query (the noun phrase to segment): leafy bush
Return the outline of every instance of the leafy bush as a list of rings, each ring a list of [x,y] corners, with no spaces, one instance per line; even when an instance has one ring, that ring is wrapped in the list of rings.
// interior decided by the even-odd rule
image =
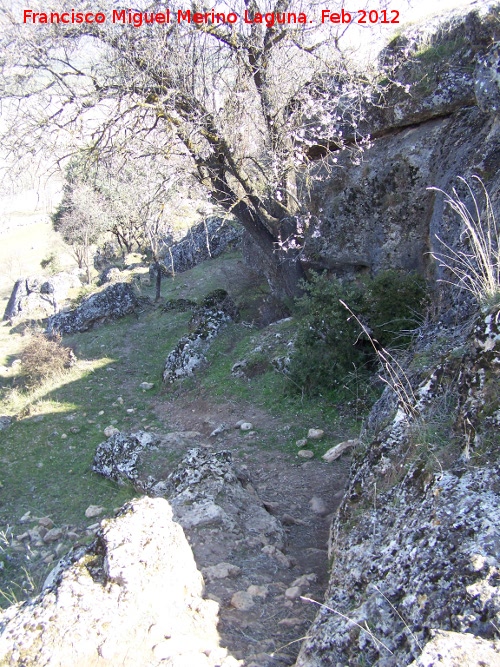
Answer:
[[[366,290],[364,296],[364,303],[361,313],[368,322],[373,333],[373,337],[381,346],[406,345],[411,341],[411,332],[419,326],[424,309],[429,303],[425,281],[422,277],[415,274],[405,274],[396,270],[388,270],[378,274],[372,279],[366,282]],[[356,312],[354,308],[349,304],[352,309]]]
[[[51,275],[58,273],[61,269],[60,261],[58,256],[55,252],[51,252],[44,258],[40,261],[40,265],[42,269],[47,269]]]
[[[309,394],[333,391],[338,395],[346,390],[351,393],[359,388],[352,386],[376,366],[376,354],[366,334],[361,331],[359,325],[339,301],[344,301],[366,326],[372,337],[380,346],[408,343],[427,302],[425,283],[420,277],[391,270],[379,274],[373,279],[344,281],[329,278],[323,275],[314,275],[311,281],[305,285],[306,294],[296,302],[300,322],[294,352],[290,366],[290,378],[294,386]]]
[[[62,345],[60,336],[56,335],[48,337],[42,333],[31,334],[20,356],[21,362],[21,372],[24,385],[30,389],[40,385],[47,380],[61,374],[73,364],[75,359],[73,351],[69,348]]]

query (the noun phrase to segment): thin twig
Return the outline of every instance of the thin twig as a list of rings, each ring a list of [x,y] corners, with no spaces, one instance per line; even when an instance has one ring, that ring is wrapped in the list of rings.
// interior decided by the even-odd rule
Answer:
[[[392,655],[394,654],[389,647],[380,640],[369,630],[340,612],[324,604],[314,600],[308,597],[300,596],[300,599],[313,603],[334,613],[361,629],[364,632],[369,635],[372,640],[378,645],[380,644],[383,647]]]

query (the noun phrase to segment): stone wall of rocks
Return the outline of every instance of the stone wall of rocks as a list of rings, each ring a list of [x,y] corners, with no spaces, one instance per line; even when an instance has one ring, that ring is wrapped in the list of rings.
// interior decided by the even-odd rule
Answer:
[[[217,257],[230,247],[235,246],[239,243],[242,235],[242,230],[232,222],[216,217],[210,217],[189,230],[184,238],[172,245],[162,261],[162,265],[165,275],[174,275],[192,268],[201,262],[211,258]],[[150,272],[154,273],[153,266]]]

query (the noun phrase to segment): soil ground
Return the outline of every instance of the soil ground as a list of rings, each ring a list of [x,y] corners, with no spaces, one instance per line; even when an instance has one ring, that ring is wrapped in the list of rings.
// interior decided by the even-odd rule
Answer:
[[[327,539],[333,513],[341,500],[349,469],[349,457],[342,458],[330,465],[318,460],[302,461],[277,447],[272,450],[265,449],[261,441],[271,436],[275,442],[284,444],[289,438],[290,425],[255,405],[235,402],[214,402],[193,392],[171,401],[158,401],[156,409],[161,420],[166,419],[175,431],[198,431],[207,445],[215,451],[230,450],[237,467],[248,475],[251,484],[269,511],[285,525],[286,544],[283,550],[292,567],[285,567],[277,561],[273,571],[263,567],[260,549],[250,553],[238,551],[237,545],[231,544],[232,536],[226,538],[218,533],[215,542],[205,538],[201,541],[187,532],[199,569],[224,561],[240,567],[242,572],[239,577],[207,582],[207,594],[221,604],[219,629],[222,644],[236,657],[245,660],[245,664],[263,667],[293,664],[308,626],[318,611],[318,606],[300,599],[289,600],[284,593],[302,575],[314,575],[310,584],[302,587],[301,594],[321,602],[328,580]],[[235,609],[231,604],[232,594],[253,585],[267,588],[265,597],[254,596],[254,607],[248,610]],[[256,435],[246,435],[232,426],[241,419],[251,422]],[[220,424],[227,424],[227,430],[214,437],[209,436]]]

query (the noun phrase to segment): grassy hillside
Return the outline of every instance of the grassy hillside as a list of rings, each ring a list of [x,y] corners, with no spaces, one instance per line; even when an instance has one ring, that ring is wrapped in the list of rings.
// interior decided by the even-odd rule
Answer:
[[[193,378],[172,387],[162,387],[161,376],[165,357],[188,328],[191,313],[164,312],[160,306],[145,305],[141,312],[84,333],[65,337],[62,343],[73,348],[78,361],[71,369],[30,392],[22,389],[22,367],[14,362],[30,334],[20,326],[10,329],[5,323],[0,329],[0,346],[6,366],[0,377],[0,414],[12,415],[14,423],[2,433],[0,452],[2,467],[0,474],[0,525],[3,605],[36,591],[58,556],[74,545],[90,540],[94,531],[87,529],[99,519],[85,517],[85,510],[91,505],[101,506],[108,515],[134,494],[133,488],[115,485],[90,471],[96,446],[105,439],[103,430],[110,425],[128,433],[143,429],[164,433],[195,428],[208,435],[215,425],[209,419],[214,415],[261,415],[261,427],[256,427],[251,446],[255,448],[278,448],[296,458],[296,440],[304,437],[310,427],[328,423],[328,437],[313,447],[316,457],[356,426],[356,413],[338,423],[336,407],[321,399],[310,400],[289,392],[288,380],[268,363],[271,357],[285,355],[296,325],[290,320],[260,330],[251,324],[267,287],[244,266],[238,253],[232,252],[164,282],[162,297],[200,299],[213,289],[226,288],[242,310],[242,321],[229,324],[208,352],[208,364]],[[33,526],[33,519],[47,516],[63,531],[59,540],[47,545],[17,538]],[[153,287],[129,274],[141,296],[153,296]],[[247,360],[246,376],[236,377],[230,373],[234,363]],[[145,392],[139,387],[142,382],[154,382],[154,389]],[[182,454],[172,451],[172,465]],[[20,522],[29,511],[29,521]]]

